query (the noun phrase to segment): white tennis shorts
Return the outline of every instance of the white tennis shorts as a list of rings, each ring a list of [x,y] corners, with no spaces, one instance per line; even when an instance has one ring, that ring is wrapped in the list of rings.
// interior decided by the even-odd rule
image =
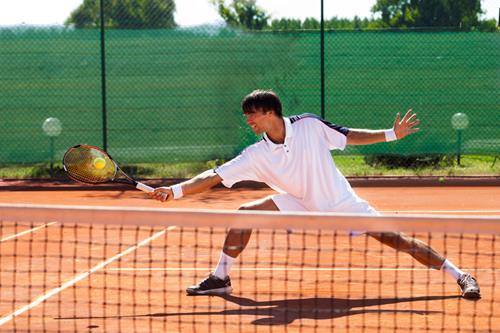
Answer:
[[[346,201],[341,203],[340,205],[330,212],[335,213],[347,213],[360,214],[381,215],[378,211],[369,205],[366,201],[359,199],[353,198],[353,200]],[[276,205],[280,211],[287,212],[306,212],[311,210],[306,208],[301,201],[294,197],[285,193],[281,194],[272,195],[271,198]],[[351,231],[351,235],[355,236],[360,235],[365,233],[362,231]]]
[[[377,215],[381,215],[378,211],[369,205],[366,201],[359,199],[357,201],[354,197],[353,200],[345,201],[340,204],[331,211],[328,212],[337,213],[370,214]],[[271,196],[271,198],[276,205],[280,211],[287,212],[302,212],[311,211],[311,209],[306,208],[300,200],[288,194],[284,193],[282,194],[276,194]]]

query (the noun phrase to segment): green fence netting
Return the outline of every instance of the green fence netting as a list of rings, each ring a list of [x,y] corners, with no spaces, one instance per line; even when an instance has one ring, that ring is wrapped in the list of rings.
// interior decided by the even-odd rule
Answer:
[[[106,30],[107,146],[112,156],[123,163],[140,162],[190,161],[231,158],[256,138],[246,126],[240,110],[240,100],[254,88],[274,89],[282,97],[285,115],[321,112],[320,79],[320,31],[270,32],[244,32],[218,27],[208,27],[204,29],[184,29],[130,30],[110,29]],[[421,119],[420,132],[400,142],[348,148],[347,154],[448,154],[456,151],[457,131],[452,128],[451,117],[458,112],[468,116],[468,127],[461,131],[463,153],[500,155],[500,33],[433,31],[328,31],[325,35],[325,56],[326,118],[335,123],[355,128],[389,128],[396,114],[412,106]],[[29,163],[61,158],[67,147],[79,143],[103,145],[100,40],[99,29],[43,28],[1,28],[0,33],[0,139],[2,143],[0,163]],[[57,117],[63,124],[59,136],[49,137],[42,129],[42,124],[48,117]]]

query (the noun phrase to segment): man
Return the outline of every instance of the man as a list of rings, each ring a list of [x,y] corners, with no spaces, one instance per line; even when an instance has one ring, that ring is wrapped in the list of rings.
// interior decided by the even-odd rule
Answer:
[[[332,124],[314,115],[308,114],[286,118],[282,116],[282,107],[279,97],[272,91],[256,90],[245,97],[242,103],[242,108],[248,124],[254,133],[263,135],[262,140],[248,147],[238,156],[214,170],[209,170],[185,182],[169,187],[158,187],[151,196],[162,202],[180,198],[184,195],[202,192],[222,182],[226,186],[231,188],[234,183],[244,180],[250,180],[264,182],[279,193],[241,206],[240,210],[296,211],[311,211],[379,214],[368,203],[357,196],[345,178],[336,167],[330,153],[331,149],[344,149],[347,144],[357,145],[370,144],[401,139],[410,134],[418,131],[419,121],[410,109],[401,120],[398,112],[393,128],[388,130],[373,130],[351,129]],[[442,269],[451,275],[461,287],[463,297],[471,299],[480,298],[480,289],[475,279],[469,274],[462,271],[423,242],[403,234],[392,232],[377,233],[369,231],[368,235],[397,250],[407,252],[417,260],[429,268]],[[230,294],[232,290],[229,273],[235,259],[243,250],[249,241],[251,230],[231,229],[227,234],[218,265],[211,274],[197,285],[187,288],[187,294],[194,295]]]

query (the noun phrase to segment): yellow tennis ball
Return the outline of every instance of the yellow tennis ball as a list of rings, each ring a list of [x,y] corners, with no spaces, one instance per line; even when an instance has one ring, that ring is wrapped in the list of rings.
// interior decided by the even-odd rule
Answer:
[[[98,157],[100,158],[95,158],[93,162],[95,168],[98,169],[103,169],[105,167],[106,163],[105,159]]]

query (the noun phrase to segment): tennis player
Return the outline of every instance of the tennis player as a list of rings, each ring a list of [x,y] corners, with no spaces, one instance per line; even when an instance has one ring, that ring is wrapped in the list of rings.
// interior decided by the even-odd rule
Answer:
[[[281,100],[272,90],[256,90],[245,97],[242,103],[242,108],[248,124],[255,134],[262,134],[262,140],[248,147],[238,156],[213,170],[209,170],[189,180],[170,187],[158,187],[151,196],[162,202],[180,198],[185,195],[197,193],[207,190],[220,183],[230,188],[237,182],[246,180],[264,182],[279,193],[241,206],[240,210],[295,211],[307,211],[380,214],[355,193],[346,179],[336,167],[329,150],[343,149],[348,145],[365,145],[401,139],[412,133],[417,132],[419,121],[411,109],[401,119],[398,112],[392,129],[380,130],[352,129],[332,124],[311,113],[283,118]],[[441,269],[450,274],[460,286],[463,298],[474,299],[480,298],[480,289],[475,279],[469,274],[464,272],[420,240],[395,232],[367,232],[368,235],[397,250],[408,253],[425,266],[435,269]],[[234,261],[247,245],[252,230],[231,229],[227,234],[218,264],[208,277],[196,285],[187,288],[187,294],[194,295],[230,294],[232,290],[229,274]]]

